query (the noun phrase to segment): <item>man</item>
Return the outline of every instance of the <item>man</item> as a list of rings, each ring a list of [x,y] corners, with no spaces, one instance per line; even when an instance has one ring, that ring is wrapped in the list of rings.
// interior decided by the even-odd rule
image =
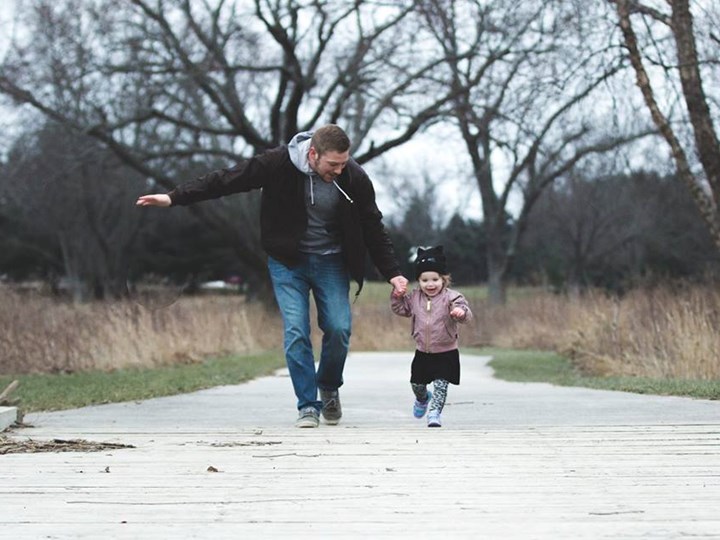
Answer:
[[[382,223],[382,214],[377,208],[373,186],[367,174],[349,155],[350,141],[344,131],[336,125],[326,125],[314,131],[297,134],[288,145],[269,150],[229,168],[211,172],[168,193],[140,196],[137,201],[138,206],[178,206],[261,188],[261,242],[268,256],[269,272],[284,324],[284,350],[299,409],[296,427],[318,427],[320,412],[327,424],[338,424],[342,414],[338,389],[343,383],[343,372],[351,331],[351,312],[349,298],[349,282],[352,277],[362,289],[366,254],[399,295],[405,293],[408,282],[402,275],[390,240]],[[310,336],[309,295],[311,290],[316,303],[319,326],[323,333],[320,361],[316,372]]]

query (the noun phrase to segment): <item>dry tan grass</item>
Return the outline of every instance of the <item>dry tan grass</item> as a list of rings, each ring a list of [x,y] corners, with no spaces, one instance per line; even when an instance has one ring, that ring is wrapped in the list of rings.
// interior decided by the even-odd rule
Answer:
[[[720,334],[717,330],[720,322],[720,294],[714,287],[694,287],[675,290],[666,289],[636,290],[619,300],[597,297],[584,302],[585,308],[572,323],[565,341],[558,347],[592,373],[686,379],[720,379]]]
[[[461,346],[490,346],[558,351],[568,356],[587,373],[697,379],[719,379],[720,371],[720,292],[711,286],[636,290],[618,300],[597,292],[574,298],[540,292],[512,299],[505,307],[490,307],[482,298],[469,298],[476,319],[461,328]],[[152,311],[130,302],[76,305],[56,302],[36,294],[20,294],[0,289],[0,373],[54,372],[144,366],[197,361],[205,357],[226,353],[243,354],[282,347],[281,317],[237,296],[184,297],[169,307]],[[410,320],[391,314],[388,299],[360,298],[353,306],[352,350],[413,350],[414,344],[410,336]],[[321,339],[313,310],[313,342],[318,352]]]
[[[278,347],[281,332],[279,318],[257,306],[248,306],[240,296],[186,297],[163,309],[149,310],[131,301],[82,304],[58,302],[34,293],[20,294],[0,289],[0,373],[60,372],[90,369],[112,369],[130,366],[152,366],[169,363],[197,361],[207,356],[228,353],[248,353]]]
[[[577,366],[589,373],[600,375],[621,375],[663,378],[720,379],[720,334],[717,330],[720,322],[720,292],[710,285],[676,288],[638,289],[619,299],[600,293],[589,293],[580,298],[568,298],[560,295],[544,294],[511,302],[508,306],[489,310],[483,314],[485,325],[482,331],[493,345],[501,347],[555,350],[571,358]]]
[[[351,343],[352,349],[371,351],[408,349],[412,346],[409,328],[409,320],[395,315],[390,311],[389,305],[369,304],[364,304],[360,301],[353,309],[353,332]]]

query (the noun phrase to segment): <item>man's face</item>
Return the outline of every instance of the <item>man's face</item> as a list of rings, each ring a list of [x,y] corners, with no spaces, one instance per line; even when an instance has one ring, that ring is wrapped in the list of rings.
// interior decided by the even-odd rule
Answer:
[[[318,154],[314,147],[311,147],[308,154],[308,160],[311,168],[326,182],[332,182],[335,178],[341,174],[349,159],[349,151],[342,152],[332,151],[328,151],[322,154]]]

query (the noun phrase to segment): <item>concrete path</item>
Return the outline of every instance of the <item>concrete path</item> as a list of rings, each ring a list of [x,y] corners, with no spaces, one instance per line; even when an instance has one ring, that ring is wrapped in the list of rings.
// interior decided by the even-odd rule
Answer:
[[[294,404],[289,377],[283,372],[242,385],[216,388],[187,395],[27,416],[34,427],[13,432],[14,438],[70,439],[131,444],[134,448],[94,452],[15,454],[0,456],[0,538],[66,538],[71,539],[200,538],[431,538],[567,539],[592,538],[720,538],[720,402],[504,382],[493,379],[484,357],[462,357],[462,385],[451,386],[442,429],[430,429],[411,415],[412,396],[408,387],[410,353],[353,353],[348,361],[342,396],[344,415],[341,425],[302,430],[293,428]]]
[[[18,420],[17,413],[17,408],[15,407],[0,406],[0,432],[12,425]]]

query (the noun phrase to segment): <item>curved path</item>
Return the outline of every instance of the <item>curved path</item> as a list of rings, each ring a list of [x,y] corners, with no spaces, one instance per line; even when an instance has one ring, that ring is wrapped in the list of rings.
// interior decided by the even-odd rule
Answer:
[[[583,538],[720,538],[720,402],[506,382],[494,379],[484,357],[462,356],[462,385],[450,387],[443,429],[430,429],[411,416],[412,396],[408,385],[410,353],[353,353],[348,360],[341,397],[345,414],[341,425],[302,430],[292,428],[294,399],[286,372],[240,385],[220,387],[185,395],[27,416],[34,427],[15,431],[12,437],[39,440],[58,438],[130,444],[136,448],[90,452],[14,454],[0,456],[0,529],[6,538],[174,538],[427,538],[439,534],[452,538],[578,539]]]

